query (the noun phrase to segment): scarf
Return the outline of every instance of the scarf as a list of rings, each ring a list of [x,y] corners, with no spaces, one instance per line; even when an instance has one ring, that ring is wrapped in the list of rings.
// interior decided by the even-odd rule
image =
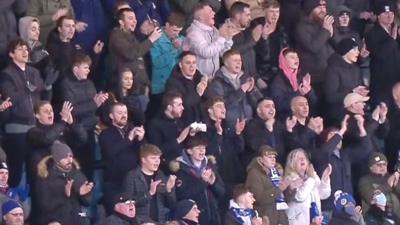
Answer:
[[[232,200],[230,202],[230,209],[229,209],[233,214],[235,218],[239,221],[241,225],[251,225],[251,219],[255,217],[256,217],[256,215],[255,210],[249,208],[249,209],[240,208],[238,204]]]
[[[269,169],[268,173],[267,171],[267,176],[269,177],[271,181],[273,186],[279,188],[280,183],[281,179],[280,173],[276,167]],[[283,193],[282,193],[278,196],[277,196],[275,200],[276,204],[277,210],[284,210],[288,208],[287,203],[286,205],[285,199]]]
[[[284,55],[283,56],[283,52],[288,48],[283,48],[285,49],[282,49],[279,55],[279,68],[282,69],[283,72],[286,77],[289,81],[294,91],[297,91],[298,89],[298,84],[297,77],[298,69],[297,69],[294,71],[290,68]]]

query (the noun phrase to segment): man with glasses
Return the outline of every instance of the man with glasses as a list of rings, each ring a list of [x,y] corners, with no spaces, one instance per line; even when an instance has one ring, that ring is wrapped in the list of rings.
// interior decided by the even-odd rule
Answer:
[[[389,213],[393,213],[396,217],[400,217],[400,182],[399,184],[400,173],[397,171],[390,175],[387,168],[388,162],[386,157],[383,153],[376,152],[371,155],[369,159],[368,164],[370,170],[369,174],[361,178],[358,187],[359,191],[362,201],[362,210],[365,212],[370,208],[371,200],[373,197],[376,190],[379,190],[385,194],[387,200],[386,209]]]
[[[23,225],[24,223],[24,213],[22,207],[17,201],[13,200],[8,200],[7,202],[3,203],[2,207],[3,221],[4,222],[0,224],[9,225]]]
[[[127,193],[123,193],[115,196],[113,200],[113,213],[109,216],[106,219],[104,223],[101,224],[106,225],[113,225],[117,224],[124,225],[134,225],[138,224],[138,223],[136,219],[136,210],[135,203],[136,203]]]

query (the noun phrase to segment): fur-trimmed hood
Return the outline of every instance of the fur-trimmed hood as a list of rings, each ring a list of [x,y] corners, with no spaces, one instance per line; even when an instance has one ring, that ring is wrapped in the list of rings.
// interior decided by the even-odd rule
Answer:
[[[54,164],[55,163],[51,155],[45,157],[38,163],[37,168],[38,172],[38,176],[42,178],[47,178],[49,175],[49,166]],[[79,170],[80,168],[79,164],[74,158],[73,163],[73,169]]]
[[[186,161],[185,161],[183,156],[179,156],[181,157],[178,157],[174,160],[170,161],[169,166],[170,171],[173,173],[174,173],[178,172],[181,168],[180,164],[182,163],[190,167],[192,166],[188,165]],[[210,164],[214,165],[218,162],[216,162],[216,158],[212,155],[207,155],[205,159],[206,161],[206,165],[210,165]],[[182,153],[185,154],[187,153]]]

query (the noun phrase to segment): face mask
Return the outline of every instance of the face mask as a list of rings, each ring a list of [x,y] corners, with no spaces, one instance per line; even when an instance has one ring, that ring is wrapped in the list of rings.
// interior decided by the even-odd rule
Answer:
[[[376,204],[382,206],[386,206],[387,200],[386,196],[384,195],[386,194],[380,193],[379,195],[375,196]]]

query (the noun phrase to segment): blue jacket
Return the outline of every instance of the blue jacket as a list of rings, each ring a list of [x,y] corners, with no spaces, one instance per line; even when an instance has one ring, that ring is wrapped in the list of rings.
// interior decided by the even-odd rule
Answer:
[[[92,52],[93,47],[97,40],[105,41],[108,27],[108,23],[104,9],[100,1],[98,0],[71,0],[72,7],[73,7],[76,19],[78,21],[84,22],[88,24],[87,28],[82,32],[75,32],[75,40],[79,45],[83,47],[88,54]]]
[[[138,27],[149,17],[154,20],[158,21],[159,25],[164,25],[170,13],[170,9],[169,2],[166,0],[128,0],[129,4],[134,11],[137,19],[137,23]]]
[[[175,48],[171,41],[164,32],[160,38],[156,41],[150,51],[151,56],[152,68],[152,75],[151,88],[152,94],[159,94],[164,92],[167,79],[169,78],[174,67],[179,60],[179,56],[182,51],[183,50]],[[184,40],[184,36],[177,37],[182,41]]]

